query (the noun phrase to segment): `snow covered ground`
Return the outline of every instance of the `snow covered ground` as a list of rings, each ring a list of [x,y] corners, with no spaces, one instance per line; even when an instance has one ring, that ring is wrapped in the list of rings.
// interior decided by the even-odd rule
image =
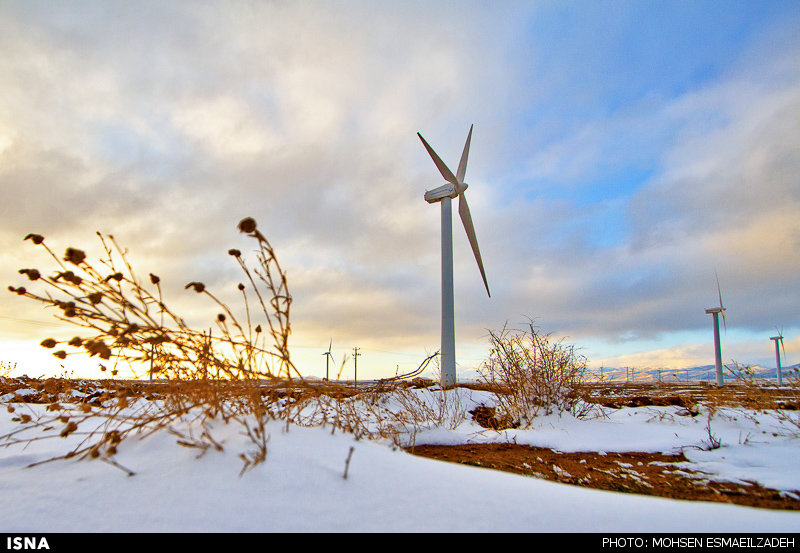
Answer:
[[[239,424],[216,422],[212,436],[224,446],[223,451],[211,450],[197,459],[198,449],[177,446],[175,436],[166,431],[121,442],[116,461],[136,474],[132,476],[102,460],[66,460],[25,467],[32,463],[65,453],[79,436],[41,440],[0,449],[0,532],[578,532],[655,532],[800,532],[800,512],[775,511],[714,503],[689,502],[587,489],[533,478],[415,457],[386,441],[370,441],[324,427],[302,427],[273,421],[268,427],[269,438],[267,460],[239,477],[242,464],[237,455],[253,448]],[[674,452],[682,448],[696,468],[723,479],[748,479],[790,493],[800,489],[800,441],[798,428],[781,422],[773,414],[724,409],[711,419],[711,434],[723,443],[719,449],[703,450],[709,438],[708,418],[680,416],[677,407],[641,407],[606,411],[604,415],[588,420],[565,415],[541,417],[533,429],[498,432],[485,430],[469,419],[416,429],[415,443],[513,442],[549,447],[563,451],[631,451]],[[448,401],[463,410],[492,400],[487,393],[458,389]],[[19,407],[14,415],[0,409],[0,436],[20,426],[10,418],[29,408],[43,412],[45,405]],[[419,390],[421,400],[435,403],[442,392]]]

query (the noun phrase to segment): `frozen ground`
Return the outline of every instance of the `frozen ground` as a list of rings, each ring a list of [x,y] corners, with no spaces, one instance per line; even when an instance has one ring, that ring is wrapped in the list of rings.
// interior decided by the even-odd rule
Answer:
[[[388,442],[360,440],[326,426],[309,428],[275,422],[268,425],[269,441],[266,461],[240,477],[241,462],[237,455],[253,448],[238,424],[217,422],[211,433],[225,448],[196,458],[198,450],[177,446],[175,436],[163,430],[143,439],[128,439],[121,444],[115,460],[135,473],[134,477],[103,461],[58,461],[25,468],[30,464],[63,453],[79,436],[41,440],[0,449],[0,532],[570,532],[799,532],[800,512],[776,511],[713,503],[690,502],[588,489],[469,466],[445,463],[413,456]],[[673,452],[682,448],[695,468],[723,479],[747,479],[790,493],[800,490],[800,441],[798,427],[780,422],[773,414],[724,409],[711,419],[711,434],[723,444],[717,449],[705,450],[709,439],[708,418],[679,416],[677,407],[641,407],[606,411],[604,416],[582,421],[567,415],[542,417],[533,429],[498,432],[485,430],[468,419],[451,418],[442,425],[416,429],[416,444],[505,441],[549,447],[564,451],[640,451]],[[492,399],[485,392],[457,389],[447,404],[463,410]],[[0,435],[19,427],[11,418],[28,408],[43,412],[45,406],[23,406],[12,414],[0,409]],[[441,392],[419,390],[420,399],[435,405]]]

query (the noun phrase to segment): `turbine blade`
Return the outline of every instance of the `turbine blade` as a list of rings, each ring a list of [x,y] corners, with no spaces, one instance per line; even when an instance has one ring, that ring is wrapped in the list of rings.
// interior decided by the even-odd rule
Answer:
[[[485,273],[473,224],[467,201],[463,192],[459,196],[459,202],[458,211],[465,229],[479,268],[488,296],[491,297]]]
[[[458,168],[456,176],[459,182],[463,183],[464,181],[469,151],[473,126],[471,125],[470,129],[461,158]]]
[[[450,170],[439,157],[436,153],[425,140],[418,131],[418,135],[443,177],[449,182],[458,187],[459,182]]]

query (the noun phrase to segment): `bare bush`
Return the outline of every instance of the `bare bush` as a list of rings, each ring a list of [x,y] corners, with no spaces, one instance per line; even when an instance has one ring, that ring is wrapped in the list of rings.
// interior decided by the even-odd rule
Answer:
[[[484,362],[479,370],[482,380],[488,385],[499,390],[497,394],[498,408],[502,415],[509,418],[521,426],[528,426],[537,415],[568,411],[576,413],[580,402],[576,389],[583,380],[586,372],[586,359],[577,353],[574,346],[552,338],[550,334],[541,334],[530,322],[524,330],[509,330],[506,325],[500,332],[489,331],[490,351],[488,360]]]

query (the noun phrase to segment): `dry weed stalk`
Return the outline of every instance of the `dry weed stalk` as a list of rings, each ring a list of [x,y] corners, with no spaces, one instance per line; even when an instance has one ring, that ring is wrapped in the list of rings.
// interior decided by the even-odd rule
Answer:
[[[243,322],[201,282],[191,282],[184,287],[208,297],[221,309],[215,320],[221,336],[193,329],[164,303],[159,276],[149,273],[150,288],[136,276],[123,250],[111,235],[97,233],[106,255],[96,263],[89,262],[83,250],[68,247],[62,259],[49,248],[41,235],[30,234],[24,238],[45,249],[59,267],[47,278],[37,269],[26,268],[18,271],[31,281],[43,285],[46,290],[38,293],[21,286],[9,286],[10,291],[58,310],[55,317],[89,331],[89,335],[60,342],[50,337],[40,342],[43,347],[57,350],[53,355],[61,359],[79,352],[113,364],[112,376],[117,374],[117,363],[150,364],[151,374],[170,383],[157,401],[132,403],[124,394],[96,407],[85,403],[63,406],[55,403],[47,408],[51,414],[34,418],[27,414],[15,418],[24,427],[3,437],[7,444],[18,442],[25,428],[49,429],[63,423],[62,438],[81,431],[83,438],[64,458],[79,456],[108,459],[116,453],[117,446],[126,436],[167,427],[179,435],[179,444],[204,450],[221,447],[209,434],[207,422],[216,418],[241,422],[257,451],[242,456],[246,470],[264,460],[266,452],[265,422],[276,415],[276,402],[265,408],[272,398],[263,392],[264,384],[303,381],[291,360],[288,345],[291,298],[286,277],[271,246],[251,217],[239,222],[239,231],[257,240],[257,266],[251,271],[239,250],[228,250],[241,267],[249,286],[238,284],[247,317]],[[273,342],[272,349],[259,344],[266,335],[251,306],[247,291],[251,289]],[[199,436],[169,426],[188,417],[203,429]]]
[[[0,361],[0,377],[4,377],[9,375],[16,369],[17,365],[16,363],[8,362],[4,361]]]
[[[580,406],[578,388],[585,375],[587,360],[575,351],[574,346],[564,344],[562,340],[554,341],[549,334],[541,334],[530,321],[527,329],[511,331],[506,325],[500,332],[490,331],[490,357],[480,368],[481,380],[489,386],[501,390],[497,395],[498,407],[502,415],[522,426],[529,425],[542,409],[544,414],[567,411],[580,416],[583,412]]]
[[[62,359],[67,358],[69,347],[103,360],[135,364],[151,362],[156,376],[172,380],[219,379],[235,380],[291,378],[300,376],[291,361],[288,346],[290,297],[285,276],[269,243],[256,227],[255,221],[248,218],[239,223],[240,231],[256,239],[259,246],[257,253],[258,267],[251,272],[238,249],[227,252],[236,258],[256,296],[273,342],[273,350],[257,346],[263,332],[261,324],[253,324],[246,285],[238,284],[247,315],[246,323],[241,323],[226,304],[222,302],[200,282],[191,282],[184,287],[209,297],[221,310],[214,321],[222,336],[212,338],[211,334],[193,329],[164,303],[159,277],[151,273],[149,279],[154,290],[148,288],[136,275],[126,257],[127,252],[118,245],[113,236],[97,233],[105,253],[98,266],[90,263],[82,250],[68,247],[62,260],[45,244],[43,236],[30,234],[26,238],[45,249],[60,267],[51,277],[45,277],[38,269],[20,269],[19,273],[45,286],[44,293],[34,293],[23,287],[8,287],[11,292],[33,299],[60,311],[56,318],[90,331],[93,335],[63,341],[47,338],[40,343],[44,348],[54,349],[62,345],[53,355]],[[273,362],[279,363],[277,372],[270,369]],[[260,291],[259,283],[267,289]]]

